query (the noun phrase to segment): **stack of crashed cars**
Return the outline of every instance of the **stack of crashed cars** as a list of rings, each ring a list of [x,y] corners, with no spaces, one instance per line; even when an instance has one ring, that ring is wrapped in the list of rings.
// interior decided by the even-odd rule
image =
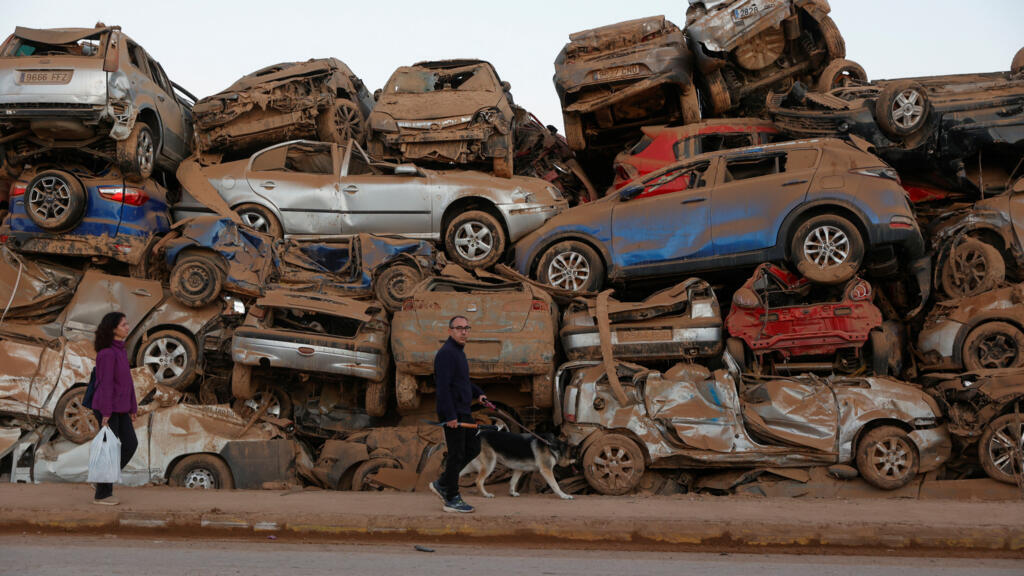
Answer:
[[[567,492],[728,492],[763,475],[810,485],[808,478],[878,495],[915,496],[924,479],[1020,483],[1024,471],[1024,51],[1005,72],[874,81],[851,59],[826,0],[691,0],[684,15],[643,17],[573,33],[555,60],[554,87],[562,106],[565,137],[520,106],[492,63],[476,59],[426,60],[399,67],[375,93],[340,59],[324,58],[268,65],[199,100],[168,80],[160,65],[116,27],[48,30],[17,28],[0,49],[0,178],[9,182],[8,212],[0,232],[0,405],[0,472],[14,481],[82,481],[97,422],[81,403],[94,359],[91,336],[105,312],[123,310],[133,328],[126,342],[143,417],[135,424],[147,447],[125,469],[128,483],[164,482],[195,488],[275,488],[304,484],[343,490],[423,490],[442,465],[443,437],[434,420],[433,358],[454,315],[467,317],[469,372],[495,406],[474,406],[475,420],[515,432],[553,432],[569,442],[572,465],[555,470]],[[547,490],[535,477],[526,491]]]

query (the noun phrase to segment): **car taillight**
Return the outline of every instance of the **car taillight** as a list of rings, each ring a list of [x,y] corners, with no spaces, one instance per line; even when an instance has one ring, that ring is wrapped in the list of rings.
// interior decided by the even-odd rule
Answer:
[[[98,189],[99,194],[104,198],[112,201],[119,202],[133,206],[142,206],[149,200],[149,196],[139,189],[127,186],[100,186]]]
[[[850,173],[854,173],[874,177],[890,179],[900,184],[900,179],[897,171],[889,167],[874,167],[876,168],[853,169]]]
[[[533,300],[531,310],[535,311],[548,312],[549,308],[547,303],[541,300]]]
[[[403,303],[402,310],[405,311],[409,311],[416,310],[422,307],[422,301],[417,300],[413,299],[408,299]]]
[[[869,300],[871,297],[872,289],[869,283],[864,280],[859,280],[850,290],[848,296],[850,300],[857,301],[862,301]]]
[[[890,220],[889,227],[893,229],[914,229],[914,221],[912,218],[905,216],[893,216]]]
[[[576,416],[573,414],[567,414],[563,417],[567,422],[574,423],[576,420]]]
[[[751,289],[745,288],[741,288],[735,292],[733,296],[733,304],[742,308],[755,308],[760,304],[756,294]]]
[[[25,194],[28,185],[18,182],[16,182],[11,185],[9,193],[9,197],[21,196]]]

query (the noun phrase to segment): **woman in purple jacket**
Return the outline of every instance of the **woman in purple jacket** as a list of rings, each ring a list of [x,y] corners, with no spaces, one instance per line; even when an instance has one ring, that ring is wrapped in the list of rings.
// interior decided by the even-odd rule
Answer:
[[[102,426],[108,426],[121,443],[121,454],[120,465],[122,470],[133,456],[138,445],[133,423],[136,418],[137,403],[124,341],[131,331],[124,313],[112,312],[105,315],[95,332],[94,347],[97,353],[95,370],[96,384],[92,405],[95,414]],[[94,504],[117,505],[118,501],[113,498],[113,483],[97,483],[95,489]]]

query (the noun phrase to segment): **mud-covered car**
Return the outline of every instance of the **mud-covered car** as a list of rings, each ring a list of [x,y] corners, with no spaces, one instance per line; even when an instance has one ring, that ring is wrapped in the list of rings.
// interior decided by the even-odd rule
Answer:
[[[513,106],[516,115],[515,134],[516,157],[515,170],[516,175],[540,178],[556,185],[566,198],[570,206],[597,199],[599,195],[565,139],[554,126],[545,125],[532,114],[520,107]]]
[[[330,294],[289,291],[285,288],[267,291],[249,310],[243,324],[235,329],[230,351],[234,365],[232,375],[232,391],[235,397],[243,400],[253,398],[262,388],[277,387],[279,396],[290,395],[289,383],[298,373],[340,387],[345,395],[365,398],[363,405],[370,416],[381,417],[386,413],[390,392],[387,379],[389,326],[386,310],[377,302],[364,302]]]
[[[0,48],[0,143],[0,172],[15,178],[22,165],[44,154],[72,150],[106,162],[115,161],[128,173],[147,178],[156,167],[173,174],[179,162],[189,155],[192,135],[191,104],[194,98],[168,79],[160,64],[117,26],[98,25],[93,28],[40,29],[17,27]]]
[[[58,167],[41,165],[25,169],[10,189],[10,213],[2,228],[10,246],[23,252],[81,257],[103,256],[133,265],[140,264],[159,235],[169,230],[168,192],[152,179],[137,181],[126,180],[118,169],[110,168],[94,173],[81,166],[69,165]]]
[[[563,315],[560,334],[563,349],[570,360],[602,359],[602,342],[608,340],[612,357],[621,360],[643,361],[674,360],[712,356],[720,353],[723,338],[722,319],[717,299],[711,286],[703,280],[690,278],[677,285],[655,293],[640,302],[620,302],[605,294],[592,298],[577,298],[567,306]]]
[[[981,370],[958,374],[946,373],[928,374],[922,381],[922,388],[934,397],[945,414],[948,429],[954,440],[954,449],[967,460],[979,462],[987,475],[998,481],[1018,485],[1024,472],[1024,459],[1021,451],[1024,446],[1024,373],[1019,369],[1003,370]]]
[[[200,100],[193,106],[197,151],[205,161],[219,160],[224,155],[248,154],[257,149],[283,141],[305,138],[344,144],[353,139],[364,144],[366,133],[366,120],[373,107],[373,99],[363,83],[344,62],[334,58],[325,58],[271,65],[244,76],[223,91]]]
[[[571,445],[580,447],[580,460],[588,485],[601,494],[624,494],[636,488],[646,469],[796,467],[855,462],[864,480],[881,489],[897,489],[907,484],[920,472],[934,470],[948,459],[952,445],[937,403],[917,387],[889,378],[820,378],[813,376],[759,378],[741,374],[726,354],[727,370],[710,371],[701,365],[681,363],[663,373],[625,362],[615,362],[615,379],[610,379],[604,365],[581,360],[561,366],[556,377],[556,400],[561,408],[559,425]]]
[[[510,178],[514,171],[514,114],[509,83],[501,81],[492,64],[482,60],[462,59],[424,62],[398,68],[385,85],[368,120],[369,130],[368,150],[374,158],[405,161],[469,164],[490,163],[496,176]]]
[[[869,364],[876,375],[890,375],[890,363],[899,365],[899,356],[891,325],[882,330],[882,313],[872,302],[874,294],[871,284],[857,276],[839,286],[821,286],[774,264],[762,264],[735,294],[725,324],[730,336],[727,343],[730,353],[742,368],[768,373],[837,372],[853,372]]]
[[[448,337],[448,321],[455,315],[466,316],[472,329],[465,348],[471,378],[478,383],[495,382],[486,388],[489,398],[516,407],[548,409],[552,406],[552,389],[557,321],[557,310],[550,296],[543,290],[526,283],[487,278],[432,277],[421,283],[392,319],[392,352],[394,356],[397,404],[400,412],[410,412],[419,408],[422,394],[434,392],[432,381],[434,355]],[[519,396],[520,391],[529,394],[525,399]],[[512,381],[516,386],[499,385]]]
[[[763,95],[769,88],[787,88],[797,79],[810,83],[813,79],[820,88],[827,89],[848,79],[867,80],[863,68],[851,61],[845,60],[845,42],[834,21],[828,15],[830,8],[827,0],[689,0],[686,21],[686,37],[699,71],[706,115],[720,115],[733,108],[741,107],[749,113],[758,113],[763,107]]]
[[[837,139],[822,139],[779,143],[702,154],[651,173],[600,199],[563,212],[523,238],[515,245],[516,270],[546,284],[569,290],[596,290],[607,280],[615,282],[753,265],[769,260],[791,260],[800,273],[815,282],[837,284],[851,279],[864,262],[911,262],[922,291],[928,286],[929,259],[923,258],[924,243],[915,218],[895,171],[880,159]]]
[[[918,333],[917,349],[922,356],[919,366],[924,370],[976,371],[986,369],[1017,368],[1024,367],[1024,283],[994,289],[979,295],[936,303]]]
[[[513,242],[568,206],[559,189],[545,181],[526,177],[498,178],[476,171],[430,171],[411,164],[395,165],[371,161],[354,141],[344,147],[331,143],[292,141],[268,147],[243,160],[200,168],[202,182],[181,180],[188,191],[172,211],[177,220],[216,210],[197,200],[204,192],[195,186],[211,186],[216,197],[240,217],[242,223],[277,237],[325,239],[363,233],[389,234],[443,242],[447,256],[466,268],[488,267],[498,261]]]
[[[556,57],[554,83],[561,103],[566,137],[570,147],[578,151],[590,148],[618,148],[639,134],[640,126],[677,121],[689,124],[700,120],[700,102],[692,78],[693,58],[678,27],[662,15],[628,21],[570,34],[569,41]]]
[[[875,152],[899,169],[907,167],[921,173],[932,169],[963,185],[990,194],[1007,189],[1010,175],[1024,155],[1024,73],[994,72],[873,81],[869,83],[855,83],[823,93],[806,92],[802,86],[795,86],[790,92],[770,94],[767,98],[767,112],[781,131],[798,138],[857,136],[867,142]]]
[[[424,424],[416,426],[383,427],[355,432],[342,439],[330,439],[324,443],[312,472],[313,479],[322,487],[341,490],[370,491],[388,489],[405,491],[426,490],[428,483],[436,479],[441,470],[444,454],[444,437],[441,427]]]
[[[733,119],[712,119],[693,124],[681,125],[642,126],[643,137],[635,144],[617,155],[614,160],[614,180],[612,184],[615,189],[620,189],[632,180],[674,163],[708,152],[753,146],[781,140],[779,131],[772,123],[754,118],[737,118]]]

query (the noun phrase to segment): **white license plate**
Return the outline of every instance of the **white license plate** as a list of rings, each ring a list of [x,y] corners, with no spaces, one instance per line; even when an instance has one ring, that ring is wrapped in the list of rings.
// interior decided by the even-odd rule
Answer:
[[[594,71],[594,79],[600,81],[638,75],[642,72],[640,65],[632,65],[609,69]]]
[[[72,77],[74,71],[68,70],[24,70],[19,72],[18,84],[68,84]]]

